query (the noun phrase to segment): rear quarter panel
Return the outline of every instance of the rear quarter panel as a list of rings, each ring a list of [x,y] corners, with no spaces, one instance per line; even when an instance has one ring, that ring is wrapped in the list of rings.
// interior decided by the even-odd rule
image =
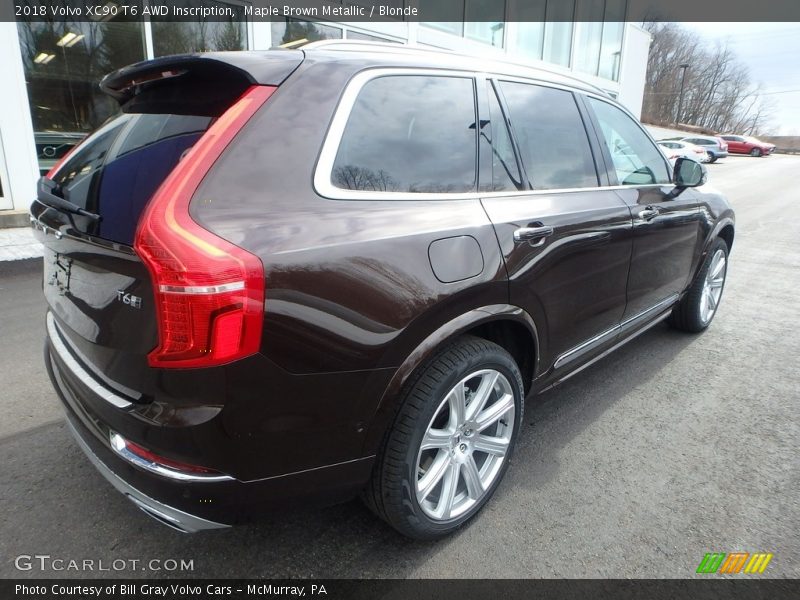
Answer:
[[[328,386],[291,399],[292,411],[329,420],[336,406],[346,407],[347,417],[334,424],[350,432],[361,432],[373,416],[389,378],[431,332],[472,309],[508,302],[507,275],[492,226],[478,199],[437,201],[331,200],[316,194],[312,181],[320,149],[346,81],[367,65],[354,61],[316,63],[311,57],[286,81],[232,143],[198,189],[191,206],[192,216],[206,227],[260,257],[266,273],[266,294],[262,354],[292,378],[323,374],[347,376],[348,386],[338,390],[335,377],[325,377]],[[440,282],[430,265],[429,248],[434,241],[456,236],[472,236],[480,245],[483,267],[478,275],[450,283]],[[249,410],[252,419],[261,418],[251,410],[270,412],[272,421],[281,417],[278,409],[253,405]],[[250,385],[270,390],[270,380],[251,374]]]

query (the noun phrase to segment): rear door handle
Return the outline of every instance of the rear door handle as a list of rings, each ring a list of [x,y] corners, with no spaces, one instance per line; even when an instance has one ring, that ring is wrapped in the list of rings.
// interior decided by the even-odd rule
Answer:
[[[656,217],[660,214],[660,210],[656,207],[652,206],[648,206],[638,213],[639,218],[643,220],[647,221],[651,220]]]
[[[525,242],[539,242],[539,244],[544,243],[544,238],[548,237],[554,233],[554,228],[551,226],[546,226],[537,223],[533,226],[525,227],[517,229],[514,233],[514,241],[518,243]]]

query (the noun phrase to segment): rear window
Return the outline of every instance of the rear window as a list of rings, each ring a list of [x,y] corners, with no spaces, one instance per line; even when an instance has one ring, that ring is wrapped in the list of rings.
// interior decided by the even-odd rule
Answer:
[[[210,125],[212,117],[162,114],[139,114],[123,113],[109,120],[82,143],[59,169],[54,178],[57,187],[53,192],[87,210],[100,215],[102,220],[91,225],[91,234],[109,240],[132,245],[137,223],[146,203],[189,148],[194,144]]]
[[[439,76],[394,75],[375,78],[364,85],[357,98],[347,121],[332,169],[331,183],[340,189],[385,192],[430,193],[457,193],[474,191],[476,187],[477,140],[474,85],[471,78]]]

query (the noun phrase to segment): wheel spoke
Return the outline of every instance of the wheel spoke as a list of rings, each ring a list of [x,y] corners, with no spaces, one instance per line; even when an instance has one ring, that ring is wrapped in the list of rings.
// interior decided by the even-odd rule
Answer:
[[[451,391],[448,397],[448,401],[450,410],[450,415],[449,428],[454,429],[464,423],[466,410],[465,401],[465,391],[463,383],[462,381]]]
[[[436,512],[439,518],[444,519],[449,519],[453,508],[457,488],[460,477],[461,467],[457,462],[451,461],[446,471],[443,482],[441,493],[436,508]]]
[[[462,472],[466,484],[468,496],[475,500],[479,499],[482,495],[484,490],[479,471],[473,456],[469,455],[462,466]]]
[[[711,280],[709,283],[709,287],[713,289],[718,289],[722,288],[724,282],[724,278],[716,278],[718,279]]]
[[[725,265],[725,259],[721,255],[717,255],[714,260],[710,269],[711,279],[717,278],[720,274]]]
[[[453,462],[449,453],[440,451],[437,456],[422,478],[417,481],[417,498],[418,502],[424,501],[439,482],[451,466]]]
[[[709,288],[707,292],[708,297],[708,301],[710,310],[715,310],[717,305],[716,300],[713,293],[712,292]]]
[[[510,410],[514,408],[514,399],[512,394],[505,394],[487,408],[477,415],[475,419],[477,432],[479,432],[498,420]]]
[[[508,450],[509,441],[503,438],[478,434],[473,444],[474,450],[500,457],[504,456]]]
[[[492,371],[483,375],[480,383],[466,411],[465,419],[470,420],[482,411],[487,402],[491,396],[500,373],[496,371]]]
[[[440,449],[448,448],[450,439],[453,433],[451,430],[435,429],[432,428],[427,431],[422,440],[420,450]]]

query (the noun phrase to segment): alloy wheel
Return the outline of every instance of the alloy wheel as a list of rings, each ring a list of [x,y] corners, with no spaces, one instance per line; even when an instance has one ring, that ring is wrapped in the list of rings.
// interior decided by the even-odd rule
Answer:
[[[706,274],[702,295],[700,301],[700,316],[704,323],[708,323],[715,313],[718,306],[722,292],[726,274],[727,264],[725,253],[722,249],[717,249],[713,256]]]
[[[481,501],[492,487],[506,459],[514,430],[515,398],[512,386],[506,376],[494,369],[482,369],[465,376],[447,393],[434,414],[421,440],[416,463],[416,500],[426,515],[435,521],[446,521],[460,517]]]

